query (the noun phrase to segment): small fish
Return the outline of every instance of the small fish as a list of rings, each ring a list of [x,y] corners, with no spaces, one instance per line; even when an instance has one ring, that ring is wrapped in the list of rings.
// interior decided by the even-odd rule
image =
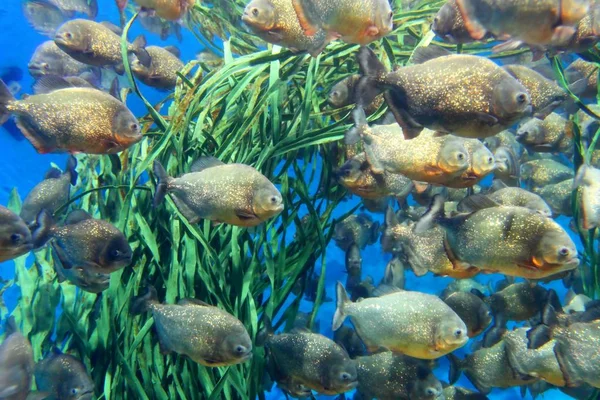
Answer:
[[[381,283],[395,288],[404,289],[405,285],[405,272],[406,268],[404,264],[405,264],[398,256],[394,256],[388,263],[384,272],[384,276]]]
[[[508,72],[524,86],[530,95],[533,115],[534,118],[543,119],[568,99],[567,93],[559,87],[556,82],[548,79],[536,71],[524,65],[509,65],[502,67]]]
[[[494,156],[490,150],[480,141],[476,139],[464,139],[463,143],[468,155],[468,159],[469,167],[458,177],[452,178],[445,182],[445,186],[452,188],[468,188],[473,186],[496,169],[496,164]]]
[[[590,5],[589,0],[569,0],[565,1],[553,0],[527,0],[508,2],[500,2],[492,0],[456,0],[469,32],[474,39],[480,40],[489,32],[498,38],[510,38],[532,45],[544,45],[568,42],[575,33],[575,26],[588,12]],[[494,14],[494,18],[489,17]]]
[[[572,216],[572,210],[571,197],[574,185],[574,179],[567,179],[563,181],[555,184],[551,184],[535,189],[535,193],[539,194],[546,202],[550,207],[554,215],[559,216],[559,215]]]
[[[276,335],[271,332],[270,322],[266,321],[266,329],[259,333],[257,340],[260,345],[264,345],[268,362],[271,366],[269,373],[273,380],[288,387],[298,387],[299,385],[326,395],[333,395],[351,390],[357,386],[357,374],[355,361],[350,359],[347,352],[334,341],[322,335],[302,330]]]
[[[19,257],[27,253],[33,249],[33,242],[31,234],[27,225],[19,216],[4,206],[0,206],[0,262],[2,262]]]
[[[471,338],[476,336],[483,332],[492,323],[492,315],[488,306],[477,296],[468,292],[455,292],[446,297],[441,298],[465,323],[468,329],[468,336]]]
[[[462,371],[480,393],[489,394],[492,388],[506,388],[524,385],[534,382],[537,379],[527,376],[523,376],[514,370],[511,366],[506,351],[505,341],[501,341],[491,347],[479,349],[462,360],[458,359],[453,353],[448,356],[451,363],[449,378],[450,383],[455,383]]]
[[[195,362],[205,366],[213,367],[233,365],[245,362],[252,357],[252,342],[244,325],[236,318],[230,314],[216,307],[195,299],[183,299],[177,304],[160,304],[157,299],[157,293],[154,287],[148,286],[145,293],[132,299],[130,311],[135,315],[150,311],[153,317],[162,352],[173,352],[187,356]]]
[[[33,379],[34,364],[33,355],[33,351],[30,342],[19,331],[15,322],[14,317],[10,317],[7,322],[5,339],[0,346],[0,398],[8,400],[25,400],[30,392]]]
[[[224,63],[224,59],[210,51],[207,50],[197,53],[196,58],[199,62],[204,64],[212,69],[216,69],[221,67]]]
[[[37,47],[28,65],[29,72],[36,79],[46,75],[54,75],[62,77],[66,77],[79,76],[87,72],[91,72],[95,76],[100,76],[100,71],[96,68],[80,62],[74,59],[58,47],[55,42],[50,40],[43,43]]]
[[[320,28],[324,29],[331,38],[339,38],[347,43],[366,45],[385,36],[392,31],[394,15],[388,0],[291,0],[297,16],[297,18],[306,35],[313,37]]]
[[[527,121],[519,127],[516,134],[517,140],[521,143],[528,149],[535,152],[543,152],[572,154],[573,150],[574,122],[564,118],[555,113],[552,113],[543,119],[534,118]]]
[[[82,210],[74,210],[67,216],[64,226],[56,226],[47,212],[43,209],[37,217],[37,226],[33,233],[33,237],[36,248],[41,247],[50,240],[58,254],[65,270],[79,267],[87,269],[91,272],[104,274],[116,271],[130,264],[132,260],[132,251],[124,234],[111,224],[105,221],[92,218],[90,214]]]
[[[335,108],[342,108],[356,103],[354,98],[355,88],[360,79],[360,75],[351,75],[335,84],[329,93],[328,98],[329,104]],[[380,108],[384,101],[383,95],[378,95],[370,104],[364,107],[364,110],[367,116],[370,116]]]
[[[24,0],[22,3],[23,14],[32,27],[41,34],[50,37],[52,37],[56,31],[63,23],[67,21],[68,17],[59,7],[47,0]]]
[[[242,164],[225,164],[213,157],[202,157],[192,165],[191,172],[178,178],[171,178],[157,160],[154,164],[154,172],[158,181],[154,202],[155,207],[162,202],[167,193],[172,193],[172,198],[180,212],[192,223],[196,223],[203,219],[245,227],[252,227],[278,215],[284,208],[282,196],[275,186],[263,175],[253,167]]]
[[[350,246],[346,252],[345,259],[345,264],[347,275],[346,286],[347,290],[352,291],[354,287],[359,284],[362,278],[362,258],[360,253],[360,249],[355,243]]]
[[[481,293],[489,293],[489,288],[485,286],[473,279],[461,279],[459,280],[455,280],[448,284],[448,285],[443,291],[440,296],[442,298],[447,297],[453,293],[460,292],[466,292],[471,293],[474,288]]]
[[[358,383],[358,391],[361,400],[370,400],[375,398],[381,400],[409,399],[434,400],[440,398],[442,391],[442,384],[433,374],[426,362],[407,356],[387,351],[357,358]]]
[[[436,15],[431,27],[432,31],[439,37],[446,42],[454,44],[462,44],[471,43],[475,41],[471,36],[465,25],[464,20],[456,2],[456,0],[447,0]]]
[[[61,9],[69,18],[73,17],[75,13],[81,13],[87,15],[91,19],[96,19],[98,11],[98,7],[97,0],[45,0]]]
[[[337,287],[337,307],[334,315],[332,328],[334,331],[340,328],[346,318],[350,318],[357,331],[370,353],[382,348],[417,358],[424,359],[436,359],[464,345],[468,341],[467,327],[454,311],[436,296],[418,292],[400,291],[379,297],[365,299],[354,304],[350,301],[342,284],[338,282]]]
[[[542,188],[548,185],[558,183],[574,177],[574,174],[572,168],[565,165],[552,159],[540,159],[526,162],[527,163],[522,164],[520,170],[521,178],[525,183],[526,188],[534,191],[539,188]]]
[[[144,10],[151,10],[156,15],[170,21],[177,21],[183,18],[186,13],[194,6],[195,0],[133,0]],[[119,0],[124,4],[121,9],[123,9],[127,3],[127,0]]]
[[[355,330],[348,326],[342,326],[338,330],[334,332],[334,341],[345,349],[349,353],[350,358],[354,359],[358,357],[366,355],[366,350],[364,345],[362,341],[358,335]]]
[[[597,228],[600,224],[600,170],[596,168],[583,164],[579,169],[573,184],[573,189],[580,188],[579,205],[579,210],[581,210],[581,227],[586,230]]]
[[[310,36],[306,35],[300,23],[296,14],[291,0],[252,0],[246,7],[242,16],[242,21],[259,37],[269,43],[279,45],[288,48],[294,52],[299,52],[306,51],[314,57],[321,53],[324,48],[328,44],[327,35],[323,29],[319,29],[315,34]]]
[[[52,215],[58,208],[66,203],[70,196],[70,186],[75,185],[78,177],[76,169],[77,161],[72,155],[68,159],[64,173],[53,167],[46,174],[44,180],[35,186],[29,193],[23,202],[20,214],[21,218],[30,226],[35,222],[37,217],[42,210],[45,210]]]
[[[487,195],[489,199],[503,206],[513,206],[524,207],[538,212],[547,217],[552,217],[552,211],[550,207],[541,196],[518,187],[504,187]]]
[[[117,72],[123,72],[123,64],[121,50],[121,37],[105,24],[83,19],[75,19],[67,22],[60,26],[54,36],[54,40],[58,47],[76,60],[89,65],[100,67],[115,67]],[[128,45],[128,51],[134,53],[140,61],[146,66],[150,65],[151,59],[149,53],[145,50],[146,42],[144,36],[139,36],[133,43]]]
[[[354,111],[356,127],[346,133],[346,142],[350,144],[357,142],[358,138],[362,139],[364,145],[366,157],[373,173],[381,175],[385,172],[393,174],[400,174],[410,179],[423,182],[443,184],[453,177],[460,176],[469,166],[469,158],[463,139],[448,135],[438,135],[432,131],[427,131],[415,138],[408,140],[403,138],[401,128],[396,124],[369,127],[366,122],[366,117],[361,108]]]
[[[445,230],[445,245],[446,253],[456,268],[463,269],[474,267],[484,270],[500,272],[506,275],[523,277],[531,279],[538,279],[576,268],[579,264],[576,246],[563,228],[553,220],[537,212],[521,207],[510,207],[500,206],[481,195],[471,196],[478,203],[479,209],[473,213],[447,218],[442,214],[444,201],[439,195],[435,197],[429,210],[417,224],[416,231],[421,233],[437,223]]]
[[[60,249],[56,249],[56,244],[52,243],[52,247],[55,255],[54,262],[54,267],[59,283],[67,281],[85,291],[91,293],[100,293],[108,288],[110,284],[110,274],[95,272],[83,267],[78,266],[68,269],[64,268],[60,253],[61,255]],[[69,265],[67,259],[66,263]]]
[[[145,48],[151,59],[151,64],[147,67],[136,58],[132,63],[131,68],[137,78],[147,85],[153,87],[163,90],[174,90],[178,77],[177,73],[183,69],[184,64],[180,59],[180,52],[175,46],[168,46],[164,48],[157,46],[149,46]]]
[[[94,384],[81,361],[70,355],[61,353],[58,349],[54,348],[52,352],[46,356],[36,365],[34,374],[38,390],[49,393],[58,400],[92,400],[94,397]]]
[[[595,63],[586,61],[580,58],[578,58],[570,64],[565,70],[565,75],[571,83],[570,87],[574,85],[577,89],[575,94],[582,98],[593,98],[597,95],[598,71],[598,65]]]
[[[503,320],[514,321],[526,321],[540,313],[548,301],[548,291],[540,285],[534,284],[527,282],[520,282],[511,284],[485,299],[486,303],[490,306],[492,313],[496,316],[502,314]]]
[[[378,289],[375,287],[373,277],[369,276],[363,280],[352,288],[350,300],[354,301],[358,301],[362,299],[374,297],[373,293]]]
[[[173,33],[180,43],[182,41],[181,30],[181,25],[177,22],[167,21],[155,15],[145,14],[139,14],[138,19],[146,31],[156,34],[160,36],[161,40],[167,40]]]
[[[111,154],[120,152],[141,140],[140,127],[136,118],[124,104],[112,96],[97,89],[83,88],[75,88],[63,79],[53,76],[46,76],[39,79],[35,89],[41,94],[32,95],[22,100],[15,100],[4,84],[0,81],[0,124],[11,114],[15,114],[19,128],[39,153],[62,152],[84,152],[90,154]]]
[[[393,72],[388,72],[372,51],[366,47],[360,49],[358,59],[363,77],[357,88],[358,105],[370,103],[374,97],[384,90],[386,102],[407,138],[415,137],[422,131],[423,127],[469,138],[485,138],[499,133],[530,114],[532,110],[530,97],[526,89],[513,77],[492,61],[486,58],[470,55],[449,55],[435,46],[417,48],[413,57],[414,65],[403,67]]]
[[[360,214],[358,215],[352,215],[335,225],[333,239],[338,247],[343,251],[347,251],[353,244],[357,245],[359,249],[364,249],[368,244],[372,244],[376,242],[379,236],[379,222],[374,222],[370,216],[366,214]]]
[[[374,200],[389,196],[403,198],[407,196],[412,188],[412,181],[403,175],[385,172],[380,175],[374,174],[371,169],[364,153],[361,153],[345,162],[336,172],[337,180],[352,193],[364,199]]]

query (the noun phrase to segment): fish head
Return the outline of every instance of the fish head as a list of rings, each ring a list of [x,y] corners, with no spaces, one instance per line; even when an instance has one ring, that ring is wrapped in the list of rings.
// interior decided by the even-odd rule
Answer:
[[[542,144],[544,141],[544,136],[543,121],[536,118],[532,118],[523,124],[519,127],[516,133],[516,137],[517,141],[523,144]]]
[[[470,167],[470,158],[467,150],[461,140],[449,138],[442,146],[438,158],[438,167],[447,174],[456,175],[466,170]]]
[[[115,114],[113,118],[113,127],[114,141],[113,145],[115,152],[117,152],[138,142],[142,139],[140,124],[134,115],[123,105]]]
[[[24,221],[19,216],[8,209],[0,206],[0,261],[2,261],[14,258],[26,253],[33,249],[33,240],[29,229]]]
[[[277,215],[283,211],[284,207],[282,195],[272,183],[266,180],[254,193],[253,200],[253,209],[255,214],[262,220],[268,219]]]
[[[471,157],[472,163],[472,168],[474,173],[477,178],[482,178],[490,173],[495,170],[496,166],[496,161],[494,156],[489,149],[488,149],[479,141],[477,148],[473,152]]]
[[[84,368],[73,368],[65,379],[61,380],[57,388],[58,398],[68,400],[92,400],[94,396],[94,385]]]
[[[261,31],[267,31],[271,30],[275,27],[277,16],[275,6],[268,0],[252,0],[246,7],[242,16],[242,21],[249,26]]]
[[[339,82],[332,88],[329,94],[328,99],[329,103],[334,107],[339,108],[343,107],[349,104],[349,89],[346,80]]]
[[[379,38],[385,36],[393,30],[393,22],[394,14],[392,10],[388,0],[378,0],[375,5],[374,16],[375,27],[377,27],[377,33],[373,39]]]
[[[51,63],[47,59],[40,57],[36,58],[32,58],[28,65],[28,69],[30,73],[34,78],[38,78],[45,75],[53,75],[57,73],[56,68],[58,67],[54,67],[55,63]]]
[[[78,23],[78,20],[71,20],[60,26],[54,35],[54,40],[57,46],[64,50],[81,52],[86,51],[89,47],[89,38],[84,28],[84,25]]]
[[[451,34],[456,20],[458,16],[455,8],[450,2],[446,2],[441,8],[434,18],[431,28],[434,33],[441,38],[445,39],[451,42],[454,40]]]
[[[240,323],[233,326],[231,330],[226,334],[216,350],[215,358],[219,359],[218,363],[222,365],[229,365],[242,363],[248,360],[252,357],[252,353],[253,347],[252,342],[245,328]]]
[[[442,400],[444,397],[442,384],[429,369],[419,365],[417,372],[417,379],[409,386],[410,388],[409,398],[416,400]]]
[[[547,230],[539,241],[536,251],[536,256],[537,262],[534,262],[539,269],[555,269],[558,265],[561,270],[573,269],[579,265],[579,260],[576,246],[566,232],[558,226],[557,229]]]
[[[102,251],[100,257],[100,266],[109,270],[117,270],[130,264],[132,260],[132,250],[124,235],[120,232],[118,232],[110,239]]]
[[[358,160],[352,159],[345,162],[336,172],[335,170],[335,175],[340,183],[349,186],[358,181],[362,177],[363,173],[361,169],[362,163]]]
[[[590,8],[590,3],[593,3],[589,0],[562,0],[560,4],[561,4],[560,17],[560,21],[565,25],[574,25],[578,24],[580,20],[584,18],[587,14]]]
[[[150,70],[149,66],[144,65],[137,57],[133,56],[133,58],[131,62],[131,70],[137,75],[139,75],[143,77],[148,77],[150,74]]]
[[[332,364],[328,370],[328,375],[327,379],[328,381],[326,389],[332,389],[333,392],[338,393],[344,391],[348,391],[354,388],[358,385],[358,374],[355,361],[350,359],[347,355],[343,359],[339,359],[331,360]]]
[[[531,97],[525,88],[514,78],[507,73],[507,76],[500,80],[494,89],[492,100],[492,108],[495,114],[505,119],[513,119],[532,114]]]
[[[439,324],[436,331],[436,338],[437,350],[440,351],[445,352],[459,348],[466,344],[469,339],[468,334],[468,329],[465,323],[453,312],[442,321]]]

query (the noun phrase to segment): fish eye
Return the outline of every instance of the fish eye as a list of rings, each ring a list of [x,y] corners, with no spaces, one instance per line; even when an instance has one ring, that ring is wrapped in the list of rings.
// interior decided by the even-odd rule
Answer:
[[[570,252],[568,248],[564,247],[559,250],[559,254],[562,256],[566,256],[569,255]]]
[[[434,26],[438,24],[439,24],[439,17],[436,16],[433,21]]]
[[[462,332],[463,333],[461,329],[456,329],[458,330],[455,330],[454,334],[457,338],[462,336]]]
[[[516,99],[519,104],[523,104],[526,103],[527,99],[527,95],[523,93],[522,93],[518,95]]]
[[[390,11],[388,15],[389,19],[392,20],[394,15],[393,11]]]
[[[340,96],[340,93],[337,91],[333,91],[331,95],[336,98]]]
[[[433,389],[431,388],[427,388],[426,390],[426,394],[429,396],[433,396],[435,393]]]
[[[45,70],[49,70],[50,68],[49,64],[45,63],[42,63],[42,68]]]
[[[457,156],[458,160],[462,161],[463,160],[465,159],[465,155],[463,153],[459,153]]]
[[[134,123],[132,125],[131,123],[130,129],[133,131],[137,131],[139,127],[138,128],[138,124]]]
[[[275,204],[279,201],[278,200],[276,196],[272,196],[270,199],[271,203]]]
[[[80,391],[76,388],[72,388],[70,391],[71,394],[73,395],[77,395],[79,392]]]
[[[235,350],[236,352],[236,353],[240,354],[244,354],[246,352],[246,348],[244,346],[240,345],[238,345]]]
[[[117,249],[113,249],[110,253],[112,257],[119,257],[122,253],[121,251]]]
[[[256,8],[251,9],[253,10],[251,11],[253,16],[258,17],[259,13],[259,9],[255,7]]]
[[[351,380],[351,378],[350,374],[349,374],[345,372],[343,373],[341,373],[340,378],[342,381],[346,381],[346,382]]]
[[[22,240],[22,235],[18,234],[12,234],[10,238],[10,239],[14,245],[19,244]]]
[[[494,161],[493,157],[488,157],[487,162],[490,164],[494,162]]]
[[[73,36],[70,32],[66,32],[65,35],[66,38],[70,40],[71,38],[72,40]]]

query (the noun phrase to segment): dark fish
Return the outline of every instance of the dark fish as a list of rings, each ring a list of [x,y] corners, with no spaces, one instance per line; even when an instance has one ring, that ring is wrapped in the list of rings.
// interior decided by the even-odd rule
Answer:
[[[4,400],[25,400],[30,392],[33,379],[34,364],[33,355],[33,351],[30,342],[19,331],[15,322],[14,317],[10,317],[6,327],[6,335],[4,340],[0,346],[0,398]]]
[[[442,299],[465,323],[468,329],[468,336],[471,338],[476,336],[485,331],[492,321],[492,315],[490,309],[480,297],[468,292],[455,292],[446,297],[442,297]]]
[[[335,108],[342,108],[356,103],[354,96],[355,92],[355,88],[360,79],[360,75],[352,75],[335,84],[329,93],[328,98],[329,104]],[[368,105],[363,109],[368,117],[379,109],[384,101],[383,95],[379,95]]]
[[[151,59],[151,64],[147,67],[137,59],[133,61],[131,66],[136,77],[149,86],[164,90],[174,90],[178,77],[177,73],[183,69],[184,64],[180,59],[180,54],[178,49],[173,46],[168,46],[164,48],[157,46],[148,46],[146,49]]]
[[[58,208],[66,203],[70,196],[70,186],[75,185],[78,177],[76,169],[77,161],[73,156],[69,157],[64,173],[53,167],[46,174],[44,180],[35,186],[29,193],[23,202],[20,214],[21,218],[30,226],[35,222],[37,217],[42,210],[45,210],[52,215]]]
[[[348,326],[343,326],[335,332],[333,338],[336,343],[344,348],[352,359],[366,354],[366,350],[364,345],[362,341],[355,330]]]
[[[65,225],[60,227],[53,224],[52,218],[44,209],[37,218],[37,227],[33,233],[34,242],[36,247],[40,247],[50,240],[58,254],[65,270],[79,267],[88,269],[90,273],[96,273],[107,274],[120,269],[130,264],[132,260],[132,251],[124,234],[108,222],[92,218],[90,214],[82,210],[72,211],[65,221]]]
[[[431,28],[436,35],[446,42],[456,44],[460,44],[471,43],[475,41],[471,36],[465,25],[464,20],[456,2],[456,0],[447,0],[436,15]]]
[[[172,198],[180,212],[192,223],[196,223],[203,219],[245,227],[252,227],[278,215],[284,208],[282,196],[275,186],[263,175],[253,167],[242,164],[225,164],[213,157],[202,157],[191,166],[192,172],[177,178],[171,178],[157,160],[154,164],[154,172],[158,180],[157,188],[154,200],[155,206],[162,202],[167,193],[172,193]]]
[[[2,262],[16,258],[25,254],[33,249],[33,242],[31,234],[25,222],[16,214],[6,207],[0,206],[0,262]]]
[[[101,72],[96,68],[80,62],[74,59],[58,47],[54,41],[46,41],[37,47],[28,65],[29,72],[36,79],[46,75],[54,75],[62,77],[80,76],[85,73],[90,72],[98,78]],[[4,78],[4,82],[8,82]]]
[[[51,244],[55,255],[54,262],[54,267],[59,283],[67,281],[87,292],[92,293],[100,293],[108,288],[110,283],[110,274],[95,272],[84,267],[76,266],[69,269],[64,268],[60,249],[57,249],[56,244]],[[64,262],[69,265],[68,259]]]
[[[485,299],[495,316],[502,315],[505,320],[514,321],[525,321],[539,314],[547,303],[548,297],[548,291],[543,287],[539,285],[525,282],[511,284]]]
[[[15,114],[19,128],[39,153],[60,152],[83,152],[91,154],[111,154],[119,152],[138,142],[142,139],[137,119],[123,103],[108,94],[96,89],[84,88],[75,88],[63,79],[49,76],[41,78],[35,86],[40,94],[32,95],[23,100],[15,100],[4,84],[0,81],[0,124],[11,114]]]
[[[92,400],[94,397],[94,384],[81,361],[70,355],[62,353],[54,347],[53,352],[49,354],[35,366],[35,370],[34,374],[38,390],[49,393],[57,400]]]
[[[131,304],[131,311],[134,315],[148,311],[152,313],[162,352],[173,352],[187,356],[199,364],[211,367],[225,366],[242,363],[252,358],[252,342],[243,324],[236,318],[230,314],[216,307],[195,299],[183,299],[177,304],[160,304],[157,299],[156,290],[151,286],[146,289],[146,293],[134,298]]]
[[[365,214],[360,214],[358,215],[352,215],[335,225],[333,239],[338,247],[344,251],[347,251],[353,244],[357,245],[359,249],[364,249],[368,244],[372,244],[376,242],[379,236],[379,222],[373,221],[369,215]]]
[[[362,259],[359,248],[356,244],[352,244],[346,252],[345,259],[345,265],[347,274],[348,274],[346,282],[346,289],[352,291],[355,286],[359,284],[362,278]]]
[[[598,64],[584,60],[585,59],[578,58],[569,65],[565,70],[565,75],[571,83],[571,85],[577,87],[577,90],[575,94],[582,98],[593,98],[597,95],[598,73]]]

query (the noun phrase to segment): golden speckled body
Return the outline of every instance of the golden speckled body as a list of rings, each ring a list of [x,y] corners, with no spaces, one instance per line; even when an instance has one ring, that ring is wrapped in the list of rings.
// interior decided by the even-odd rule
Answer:
[[[571,83],[579,80],[584,79],[586,83],[584,91],[577,95],[584,97],[595,97],[597,93],[598,73],[598,67],[595,63],[586,61],[580,58],[578,58],[566,68],[565,73]]]
[[[358,385],[358,389],[363,399],[371,399],[375,398],[381,400],[405,399],[410,398],[411,385],[419,379],[419,368],[426,368],[425,362],[400,354],[395,354],[388,351],[357,358]]]
[[[31,234],[25,222],[16,214],[4,206],[0,206],[0,262],[6,261],[20,256],[28,252],[33,248]],[[18,234],[22,239],[17,243],[12,240],[13,234]]]
[[[374,243],[378,236],[379,223],[375,222],[366,214],[359,214],[357,215],[351,215],[343,221],[335,225],[335,231],[333,238],[337,246],[344,251],[348,250],[352,244],[356,244],[360,249],[364,249],[367,244]]]
[[[230,314],[214,306],[188,303],[182,304],[164,304],[152,303],[149,307],[152,313],[161,345],[163,349],[187,356],[199,364],[210,366],[222,366],[235,364],[245,361],[248,357],[234,358],[229,352],[227,346],[221,345],[230,337],[235,339],[230,343],[235,347],[236,341],[248,349],[252,348],[250,338],[243,324],[236,318]]]
[[[572,168],[551,159],[541,159],[529,161],[521,165],[521,179],[526,182],[527,188],[532,189],[541,188],[551,184],[557,183],[573,177],[573,172]]]
[[[436,58],[421,64],[404,67],[383,77],[379,83],[391,89],[390,96],[394,99],[396,90],[406,97],[400,100],[398,107],[403,109],[420,124],[430,129],[439,130],[461,136],[473,138],[482,138],[494,135],[506,129],[519,120],[528,115],[530,110],[506,113],[501,110],[494,109],[494,96],[498,87],[508,82],[515,90],[526,93],[525,89],[509,74],[493,62],[483,57],[467,55],[451,55]],[[481,116],[488,116],[485,120]]]
[[[468,188],[473,186],[486,176],[495,170],[495,160],[493,155],[479,139],[464,139],[463,142],[465,149],[467,150],[469,166],[460,176],[447,180],[444,184],[445,186],[458,189],[463,188]]]
[[[539,118],[543,118],[552,112],[553,109],[557,107],[568,98],[568,94],[559,87],[557,83],[548,79],[536,71],[523,65],[514,64],[502,67],[506,70],[520,82],[527,90],[530,96],[533,115]]]
[[[68,201],[70,194],[71,176],[68,172],[57,178],[51,178],[45,179],[33,188],[28,194],[23,203],[20,214],[21,218],[28,224],[34,222],[37,216],[41,210],[45,210],[50,213],[54,213],[56,209],[63,205]]]
[[[176,82],[178,77],[177,72],[183,69],[184,65],[182,61],[176,56],[164,48],[157,46],[150,46],[145,47],[151,58],[151,63],[148,68],[144,67],[139,61],[133,64],[132,69],[137,78],[149,86],[165,90],[171,90],[175,88]]]
[[[181,19],[188,9],[194,5],[195,0],[133,0],[139,5],[145,8],[154,10],[157,16],[168,20],[175,21]]]
[[[534,191],[543,198],[550,207],[555,215],[573,216],[572,215],[571,197],[573,189],[573,179],[567,179],[563,181],[555,184],[549,184],[538,188]]]
[[[600,39],[600,36],[596,26],[597,22],[592,15],[588,14],[576,25],[576,32],[568,43],[553,47],[553,50],[560,51],[566,51],[576,53],[584,52],[595,46]]]
[[[558,356],[558,360],[565,374],[565,378],[573,385],[579,385],[586,383],[596,388],[600,388],[600,352],[597,351],[600,346],[600,320],[588,323],[575,323],[566,328],[556,328],[554,335],[554,340],[556,341],[555,352]]]
[[[535,316],[541,312],[547,300],[547,290],[541,286],[527,282],[521,282],[512,284],[497,292],[491,295],[486,300],[490,306],[495,315],[502,314],[507,320],[516,321],[525,321]]]
[[[301,331],[269,336],[265,345],[268,350],[269,357],[274,363],[277,369],[277,379],[289,384],[299,384],[323,394],[333,395],[353,389],[356,385],[356,366],[354,361],[350,359],[345,350],[331,339],[319,334]],[[337,375],[346,372],[350,379],[345,382],[338,379]]]
[[[552,113],[542,120],[535,118],[528,121],[519,128],[517,132],[517,136],[519,141],[528,148],[533,151],[540,152],[561,153],[572,154],[573,150],[573,135],[574,123],[555,113]]]
[[[549,276],[562,271],[572,269],[577,266],[575,246],[569,236],[555,221],[536,212],[522,207],[509,207],[500,206],[480,210],[451,225],[446,227],[447,253],[452,252],[454,259],[460,263],[490,271],[497,271],[510,276],[517,276],[534,279]],[[541,245],[546,235],[554,235],[556,246],[563,244],[575,254],[569,254],[569,259],[562,262],[552,263],[545,261],[544,256],[552,250]]]
[[[130,136],[121,134],[115,123],[118,118],[136,125],[137,120],[124,104],[108,94],[96,89],[84,88],[69,88],[59,90],[46,94],[32,95],[23,100],[11,101],[7,106],[8,111],[16,115],[19,127],[40,153],[58,151],[81,152],[92,154],[103,154],[116,153],[121,151],[142,139],[137,126]]]
[[[496,135],[492,137],[486,138],[484,141],[485,144],[494,154],[499,147],[503,146],[512,149],[518,159],[520,157],[524,150],[523,146],[517,141],[515,135],[509,130],[505,130]]]
[[[445,146],[456,144],[458,148],[463,150],[465,156],[467,152],[464,146],[460,146],[460,139],[450,135],[437,136],[431,131],[424,131],[418,137],[408,140],[404,139],[401,128],[396,124],[374,126],[365,131],[365,146],[367,150],[367,158],[372,166],[373,162],[369,158],[370,153],[383,166],[384,170],[390,173],[402,174],[412,180],[443,184],[455,176],[462,174],[468,168],[468,162],[465,157],[464,164],[453,170],[445,170],[440,164],[439,157]]]
[[[566,384],[554,352],[555,341],[551,340],[537,349],[528,349],[528,343],[527,332],[530,328],[519,328],[515,330],[507,332],[503,337],[505,344],[506,351],[511,367],[520,374],[533,376],[533,377],[545,380],[553,385],[562,387]]]
[[[435,18],[431,29],[446,42],[458,44],[471,43],[475,41],[471,36],[466,28],[462,15],[455,0],[448,0],[442,7]]]
[[[536,194],[521,188],[515,187],[507,187],[496,191],[488,195],[488,198],[501,205],[523,207],[540,212],[543,215],[550,217],[552,216],[552,211],[548,204],[544,200],[543,198]]]
[[[76,60],[59,48],[54,41],[46,41],[37,47],[28,65],[31,75],[37,78],[44,75],[55,75],[63,77],[78,76],[83,73],[88,72],[99,72],[93,67]]]
[[[467,329],[464,323],[452,309],[436,296],[418,292],[402,291],[378,297],[370,298],[354,303],[345,303],[343,307],[345,315],[349,316],[357,332],[369,351],[373,352],[380,348],[384,348],[394,352],[401,353],[420,359],[436,359],[464,345],[468,339],[466,334]],[[452,340],[446,334],[452,334],[456,329],[461,330],[463,336],[458,340]],[[453,326],[445,330],[444,326]]]
[[[577,174],[576,183],[580,188],[579,205],[581,223],[582,229],[587,230],[600,226],[600,170],[596,168],[588,166],[581,166]]]
[[[256,193],[262,190],[268,191],[275,196],[280,196],[279,192],[270,181],[253,167],[242,164],[224,164],[211,167],[198,172],[189,173],[169,181],[167,190],[173,194],[175,202],[179,209],[193,224],[202,219],[206,219],[246,227],[255,226],[280,213],[283,207],[263,210],[257,198]],[[254,217],[250,218],[239,217],[241,214]]]

